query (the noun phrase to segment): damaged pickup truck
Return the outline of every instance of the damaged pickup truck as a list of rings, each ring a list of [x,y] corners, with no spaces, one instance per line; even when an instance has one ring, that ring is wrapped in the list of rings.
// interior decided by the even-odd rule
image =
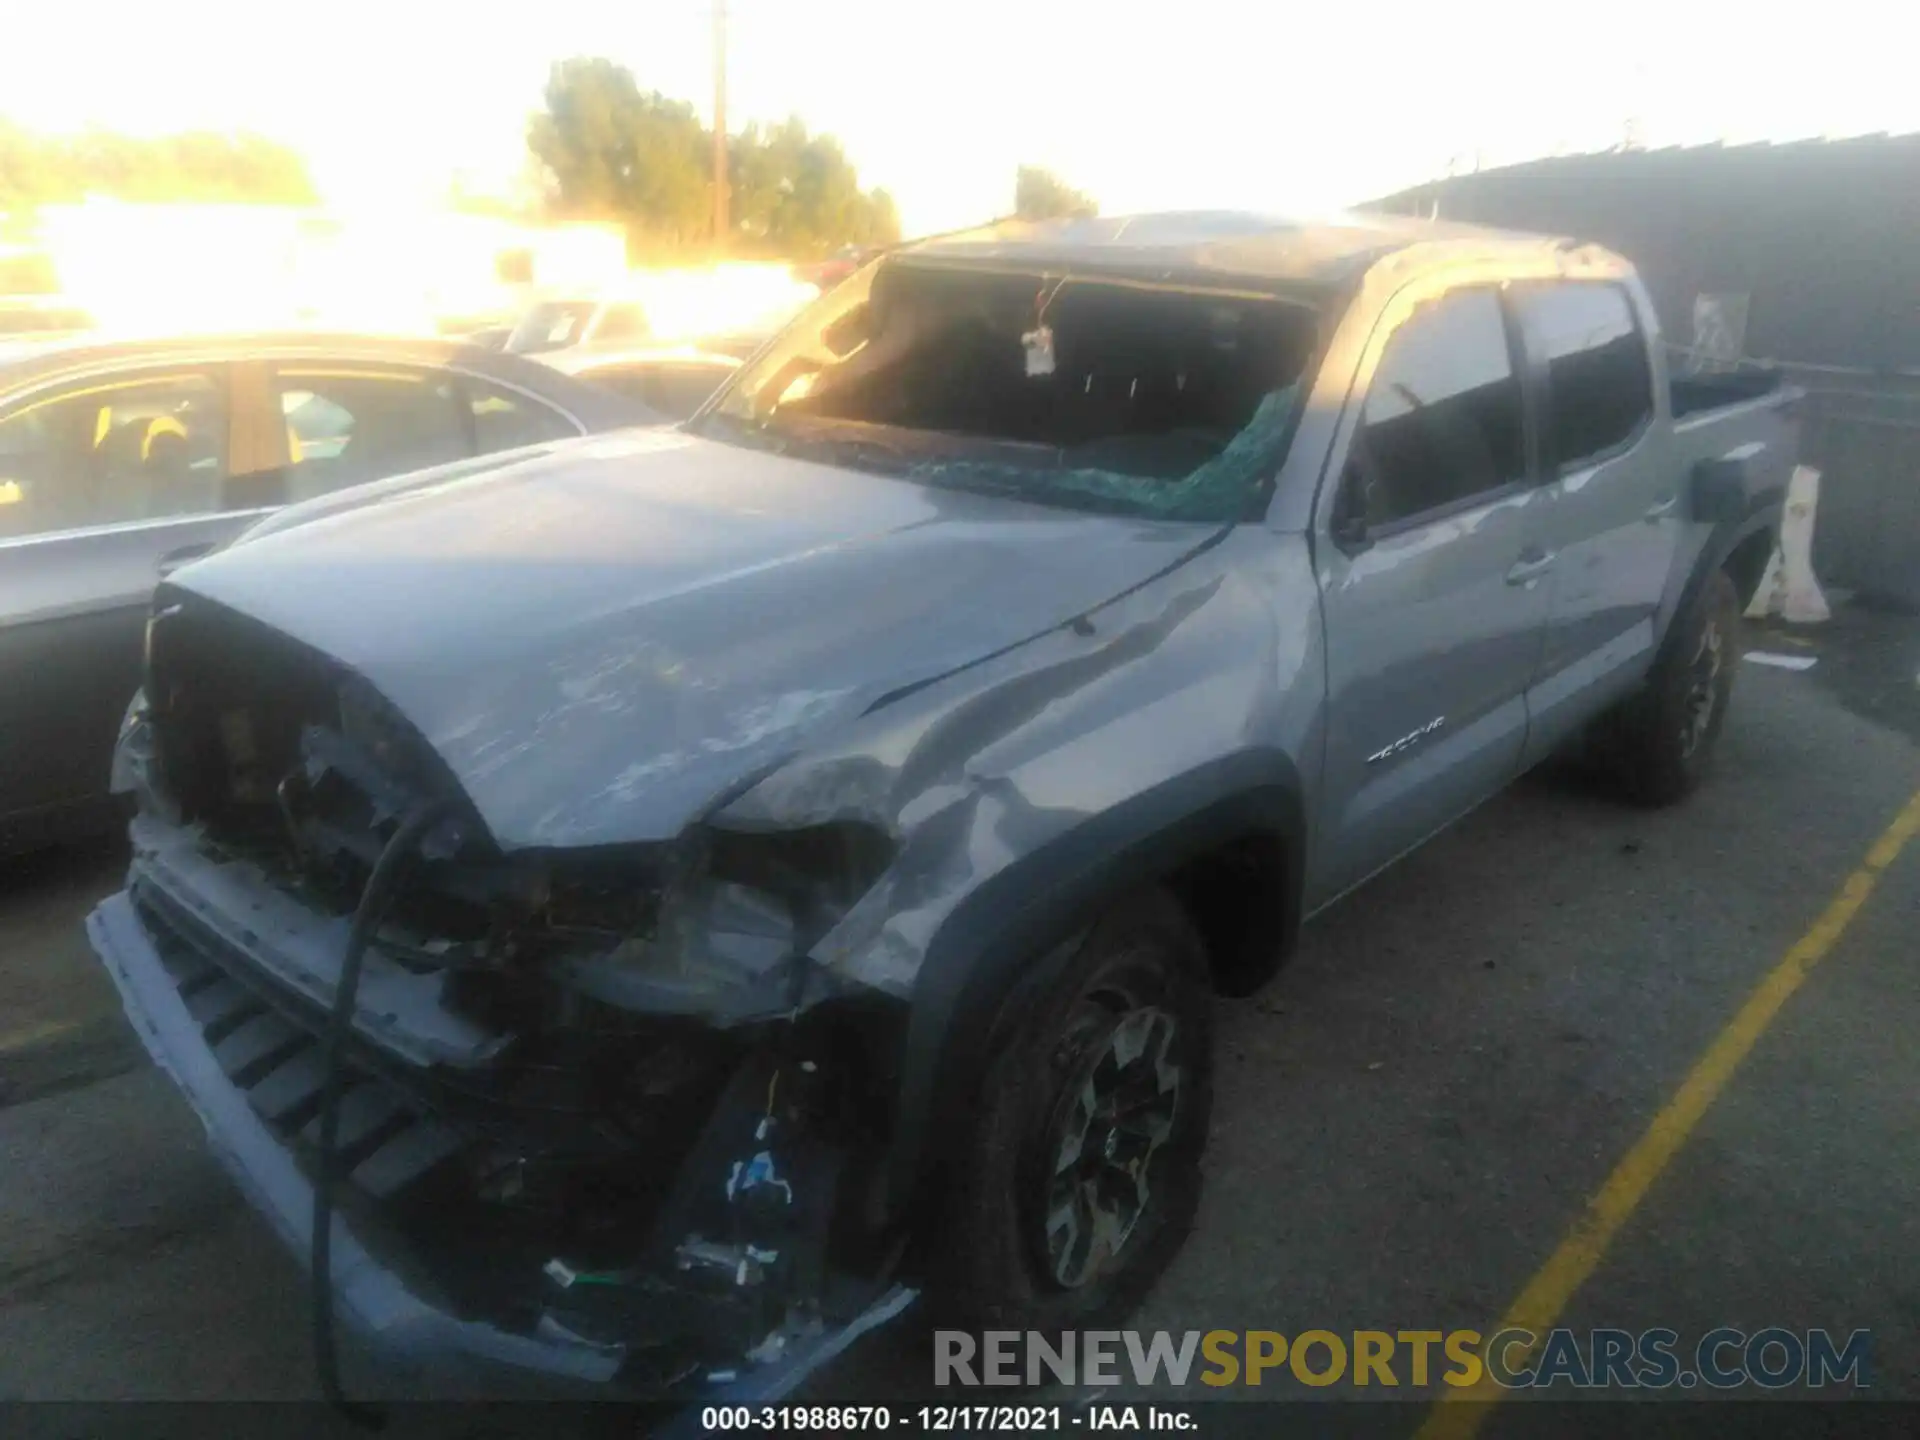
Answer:
[[[1211,1099],[1211,999],[1262,985],[1308,917],[1559,749],[1583,745],[1642,801],[1673,802],[1697,784],[1727,711],[1742,606],[1771,553],[1793,450],[1792,397],[1765,378],[1669,379],[1647,295],[1622,259],[1569,242],[1361,218],[1308,227],[1215,213],[1000,227],[903,247],[870,264],[766,346],[683,428],[572,441],[543,455],[287,511],[163,584],[151,612],[145,689],[123,728],[115,776],[140,799],[129,885],[92,915],[90,933],[148,1047],[195,1104],[224,1163],[317,1270],[323,1375],[335,1307],[386,1354],[664,1396],[730,1381],[776,1391],[917,1292],[960,1324],[1073,1329],[1123,1314],[1170,1261],[1194,1216]]]

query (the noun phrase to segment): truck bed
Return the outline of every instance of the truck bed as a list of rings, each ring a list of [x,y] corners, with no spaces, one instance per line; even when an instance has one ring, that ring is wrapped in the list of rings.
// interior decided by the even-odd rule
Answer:
[[[1669,383],[1672,415],[1678,421],[1704,411],[1740,404],[1780,392],[1783,381],[1777,372],[1757,370],[1736,371],[1672,376]]]

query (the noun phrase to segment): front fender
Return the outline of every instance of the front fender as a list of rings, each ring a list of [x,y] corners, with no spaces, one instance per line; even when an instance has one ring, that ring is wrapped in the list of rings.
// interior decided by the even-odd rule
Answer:
[[[897,1219],[941,1163],[935,1139],[961,1125],[986,1061],[994,1019],[1016,991],[1044,985],[1071,954],[1065,943],[1113,901],[1139,887],[1164,879],[1183,864],[1236,839],[1264,835],[1281,839],[1287,870],[1275,903],[1284,907],[1288,934],[1298,925],[1306,848],[1306,812],[1300,777],[1290,756],[1275,748],[1238,752],[1176,776],[1095,814],[986,880],[953,910],[930,943],[914,986],[902,1059],[886,1193],[889,1212]]]

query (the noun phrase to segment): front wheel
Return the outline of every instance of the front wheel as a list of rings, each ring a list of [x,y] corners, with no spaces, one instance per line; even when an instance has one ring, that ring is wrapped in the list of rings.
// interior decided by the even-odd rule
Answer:
[[[1740,655],[1740,606],[1734,583],[1723,570],[1711,574],[1671,630],[1643,690],[1600,724],[1599,745],[1626,793],[1637,802],[1655,807],[1672,804],[1692,793],[1703,779],[1726,715]]]
[[[930,1301],[944,1320],[967,1328],[1070,1329],[1122,1318],[1137,1305],[1183,1243],[1197,1208],[1212,1095],[1212,1001],[1202,943],[1179,905],[1165,892],[1154,891],[1116,907],[1092,927],[1046,993],[1008,1003],[971,1123],[950,1168],[954,1183],[934,1245]]]

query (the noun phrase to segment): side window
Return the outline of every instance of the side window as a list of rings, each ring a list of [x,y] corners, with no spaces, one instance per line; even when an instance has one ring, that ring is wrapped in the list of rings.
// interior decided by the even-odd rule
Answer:
[[[0,538],[218,512],[222,507],[223,485],[228,476],[228,418],[223,385],[204,373],[177,373],[114,383],[91,382],[32,402],[0,420]]]
[[[465,397],[455,376],[439,372],[317,366],[280,366],[276,379],[281,408],[288,428],[289,461],[285,499],[295,501],[354,485],[473,455]]]
[[[1647,351],[1626,292],[1617,286],[1595,282],[1568,282],[1518,290],[1518,313],[1528,350],[1545,364],[1548,377],[1544,438],[1547,458],[1560,470],[1577,467],[1627,442],[1653,413],[1652,383]]]
[[[1526,473],[1521,394],[1511,361],[1499,299],[1492,290],[1458,291],[1418,310],[1391,336],[1372,381],[1344,483],[1350,488],[1346,503],[1375,529],[1521,481]]]
[[[500,450],[579,436],[580,427],[552,407],[524,395],[469,379],[466,384],[475,438],[475,454],[486,454]]]
[[[628,342],[643,339],[650,335],[651,328],[643,309],[637,305],[620,304],[607,306],[601,313],[588,340],[597,345],[613,342]]]

